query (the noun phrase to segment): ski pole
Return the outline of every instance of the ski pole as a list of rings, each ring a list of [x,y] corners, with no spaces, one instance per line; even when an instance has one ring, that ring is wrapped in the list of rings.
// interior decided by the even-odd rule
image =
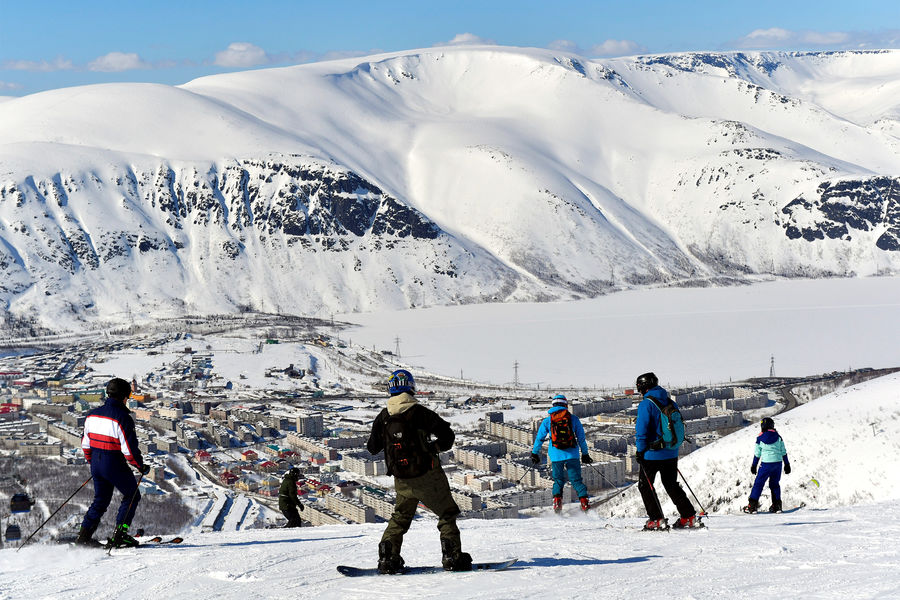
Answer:
[[[40,525],[17,549],[17,552],[29,542],[36,533],[38,533],[49,520],[58,513],[60,509],[64,506],[86,485],[91,481],[93,475],[92,475],[83,483]]]
[[[592,464],[588,465],[597,472],[606,483],[610,485],[611,488],[617,489],[618,487],[607,478],[603,474],[601,470],[600,470]],[[633,484],[630,484],[623,489],[622,489],[612,496],[606,498],[598,503],[604,503],[608,502],[617,497],[629,489],[630,489]]]
[[[706,511],[702,504],[694,493],[686,479],[679,469],[677,469],[678,473],[682,478],[682,479],[694,498],[697,502],[701,509],[700,516],[708,516]]]
[[[138,480],[134,493],[133,493],[126,511],[125,516],[127,516],[130,511],[135,499],[139,492],[139,487],[145,474],[142,472]],[[113,546],[111,543],[108,550],[108,554],[110,556]],[[115,538],[115,531],[113,535]]]

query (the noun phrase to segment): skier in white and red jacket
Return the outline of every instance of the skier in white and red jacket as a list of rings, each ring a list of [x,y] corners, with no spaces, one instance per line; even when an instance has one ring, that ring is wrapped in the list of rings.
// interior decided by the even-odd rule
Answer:
[[[117,547],[138,545],[137,541],[127,533],[140,499],[137,482],[128,465],[132,466],[142,473],[146,473],[150,470],[144,463],[137,441],[134,422],[125,403],[131,392],[131,385],[125,379],[115,378],[108,382],[106,389],[107,398],[104,405],[89,412],[85,421],[82,448],[86,459],[90,464],[94,487],[94,499],[83,520],[76,543],[87,545],[99,544],[92,537],[111,501],[114,488],[120,491],[122,498],[116,518],[116,528],[110,542]]]

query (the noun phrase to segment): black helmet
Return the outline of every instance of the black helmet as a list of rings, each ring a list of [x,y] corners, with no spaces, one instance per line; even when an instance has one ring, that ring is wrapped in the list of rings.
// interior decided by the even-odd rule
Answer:
[[[123,401],[129,397],[131,393],[131,384],[126,380],[119,378],[114,378],[107,383],[106,390],[106,394],[107,396],[117,400]]]
[[[636,387],[641,396],[651,389],[657,386],[659,382],[657,376],[652,372],[648,372],[637,377],[636,382]]]
[[[294,467],[289,470],[287,474],[290,478],[294,479],[298,478],[300,474],[300,470],[296,467]]]
[[[766,417],[761,420],[761,430],[764,431],[774,429],[775,425],[773,419],[769,417]]]

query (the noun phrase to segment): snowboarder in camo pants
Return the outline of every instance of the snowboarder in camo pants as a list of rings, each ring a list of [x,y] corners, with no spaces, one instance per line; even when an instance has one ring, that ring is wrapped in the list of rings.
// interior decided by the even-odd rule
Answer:
[[[772,501],[769,512],[780,512],[782,508],[780,481],[783,463],[785,474],[790,474],[791,468],[783,440],[775,429],[774,422],[770,417],[764,417],[761,422],[761,431],[756,440],[751,471],[756,477],[755,481],[750,494],[748,505],[743,508],[743,512],[752,513],[757,512],[759,505],[759,499],[767,480],[771,491]]]
[[[443,569],[453,571],[468,571],[472,569],[472,559],[469,553],[461,551],[460,532],[456,523],[460,510],[452,496],[448,480],[442,468],[438,454],[451,448],[455,437],[450,425],[433,411],[416,402],[414,377],[406,370],[393,371],[388,383],[390,396],[385,408],[376,416],[367,445],[368,451],[374,455],[383,451],[388,474],[394,476],[396,499],[393,513],[379,544],[378,572],[388,574],[398,573],[404,569],[404,561],[400,554],[404,534],[408,531],[420,502],[437,515],[441,544]]]

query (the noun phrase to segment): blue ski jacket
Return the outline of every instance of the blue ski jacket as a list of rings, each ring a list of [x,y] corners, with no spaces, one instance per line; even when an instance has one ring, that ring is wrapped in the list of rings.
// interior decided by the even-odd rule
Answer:
[[[652,398],[656,398],[662,406],[675,403],[664,388],[656,386],[645,393],[639,406],[635,426],[635,444],[637,452],[644,452],[644,460],[663,460],[678,457],[679,448],[668,448],[656,450],[649,449],[650,445],[661,437],[661,430],[660,411],[654,406]]]
[[[550,461],[554,463],[570,459],[580,459],[581,455],[588,454],[588,448],[583,427],[578,417],[571,414],[572,428],[577,440],[578,447],[563,449],[556,448],[551,439],[548,445],[548,456]],[[549,415],[542,422],[538,429],[532,451],[535,454],[539,454],[544,441],[550,434],[550,427],[551,419]],[[548,411],[550,415],[567,409],[560,406],[550,407]]]

